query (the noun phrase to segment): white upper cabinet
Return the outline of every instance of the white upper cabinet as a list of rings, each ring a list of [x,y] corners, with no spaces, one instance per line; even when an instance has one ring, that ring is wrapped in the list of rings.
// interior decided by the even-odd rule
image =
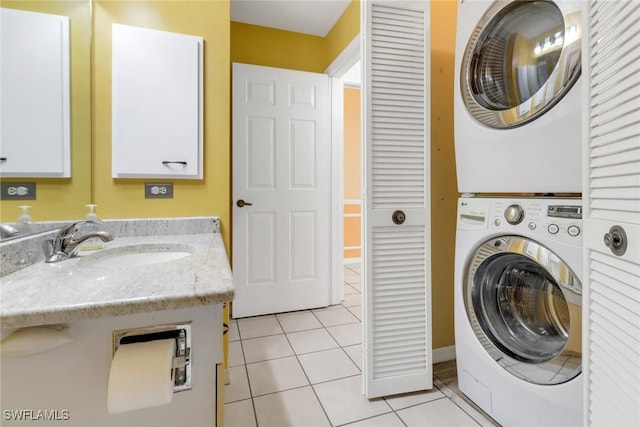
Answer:
[[[203,39],[199,37],[122,25],[112,24],[112,176],[116,178],[154,178],[203,179],[203,94]]]
[[[69,17],[1,8],[0,13],[0,102],[0,177],[71,177],[70,134],[69,46]]]

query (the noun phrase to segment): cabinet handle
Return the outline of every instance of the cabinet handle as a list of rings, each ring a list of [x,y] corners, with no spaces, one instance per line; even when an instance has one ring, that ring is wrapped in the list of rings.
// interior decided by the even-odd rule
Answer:
[[[3,162],[8,160],[8,158],[6,157],[0,157],[0,161]]]
[[[162,161],[163,166],[164,165],[175,164],[180,164],[186,166],[187,164],[187,162],[185,161]]]

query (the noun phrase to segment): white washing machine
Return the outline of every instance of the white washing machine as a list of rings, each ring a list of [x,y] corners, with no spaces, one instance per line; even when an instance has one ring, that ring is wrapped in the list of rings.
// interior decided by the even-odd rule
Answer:
[[[458,9],[455,63],[454,94],[455,147],[459,193],[497,192],[536,193],[568,193],[581,192],[581,118],[583,105],[580,85],[576,83],[581,75],[581,42],[584,1],[542,0],[535,1],[521,0],[461,0]]]
[[[577,198],[460,198],[458,204],[455,271],[455,337],[459,389],[499,423],[505,426],[582,426],[583,382],[581,372],[582,299],[581,284],[582,259],[581,232],[581,199]]]

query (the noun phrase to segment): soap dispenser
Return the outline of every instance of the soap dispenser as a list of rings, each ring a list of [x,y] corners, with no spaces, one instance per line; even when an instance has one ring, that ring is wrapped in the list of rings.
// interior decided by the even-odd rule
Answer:
[[[16,227],[21,233],[30,232],[32,231],[32,219],[28,212],[28,210],[31,206],[26,205],[18,206],[18,207],[22,212],[17,221]]]
[[[89,210],[89,211],[85,218],[87,222],[83,228],[83,231],[88,232],[86,233],[101,231],[105,231],[102,223],[95,212],[96,204],[87,204],[86,206]],[[103,241],[98,238],[91,238],[81,245],[81,250],[87,251],[90,250],[98,250],[103,248]]]

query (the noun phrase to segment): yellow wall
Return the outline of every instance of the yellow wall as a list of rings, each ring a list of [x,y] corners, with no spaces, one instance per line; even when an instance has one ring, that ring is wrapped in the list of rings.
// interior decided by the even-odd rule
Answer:
[[[22,178],[3,178],[1,182],[35,182],[37,200],[21,201],[0,201],[0,221],[14,223],[20,214],[19,205],[31,205],[30,213],[34,221],[65,220],[72,218],[84,218],[87,211],[86,204],[91,203],[91,173],[90,74],[90,12],[89,1],[9,1],[3,0],[1,6],[7,8],[18,9],[66,16],[70,18],[70,29],[71,137],[71,178],[48,178],[44,179]]]
[[[431,1],[431,157],[431,190],[432,288],[433,348],[439,348],[454,345],[454,321],[453,286],[457,199],[458,195],[457,190],[454,151],[453,92],[455,40],[457,5],[456,0]]]
[[[101,218],[131,218],[213,215],[221,217],[222,232],[226,247],[230,248],[230,30],[230,1],[115,1],[95,0],[93,12],[94,16],[93,144],[93,194]],[[144,199],[144,183],[153,180],[133,179],[112,179],[111,173],[111,23],[116,23],[200,36],[204,39],[204,180],[174,180],[174,199]]]
[[[353,0],[326,36],[322,37],[264,27],[236,22],[231,22],[231,61],[242,63],[322,73],[344,49],[359,33],[359,14],[360,0]]]
[[[325,37],[327,54],[326,59],[326,69],[335,59],[359,33],[360,27],[360,0],[353,0]]]
[[[347,200],[361,200],[361,185],[360,181],[361,167],[361,153],[360,146],[361,142],[360,121],[361,108],[360,103],[360,88],[344,88],[344,123],[344,176],[344,193],[343,197],[345,201],[344,214],[343,239],[345,247],[361,246],[361,206],[348,204]],[[362,255],[360,249],[344,249],[344,258],[358,258]]]
[[[326,44],[324,38],[315,36],[236,22],[231,22],[231,62],[235,62],[321,73],[325,70]]]

